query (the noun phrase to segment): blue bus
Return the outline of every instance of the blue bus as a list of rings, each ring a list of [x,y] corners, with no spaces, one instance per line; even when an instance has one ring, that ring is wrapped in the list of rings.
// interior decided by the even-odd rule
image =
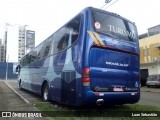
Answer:
[[[139,101],[140,97],[140,85],[139,81],[140,77],[139,69],[140,65],[139,60],[139,49],[138,36],[136,27],[134,23],[114,13],[109,12],[99,9],[91,7],[87,7],[72,19],[50,36],[21,59],[20,64],[20,71],[18,81],[19,87],[27,90],[42,96],[44,101],[52,100],[62,104],[73,106],[100,105],[120,105],[130,103],[135,103]]]

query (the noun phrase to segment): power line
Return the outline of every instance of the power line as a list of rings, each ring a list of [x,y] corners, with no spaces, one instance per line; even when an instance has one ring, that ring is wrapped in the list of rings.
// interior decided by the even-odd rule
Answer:
[[[110,1],[111,3],[111,0],[110,0],[106,2],[105,0],[105,3],[100,9],[104,8]],[[105,9],[111,6],[115,3],[119,1],[117,0],[115,1],[106,7]]]
[[[105,8],[105,9],[111,6],[115,3],[119,1],[117,0],[115,1]]]
[[[106,3],[101,7],[99,8],[101,9],[108,4]]]
[[[105,0],[105,4],[99,9],[101,9],[113,0]]]

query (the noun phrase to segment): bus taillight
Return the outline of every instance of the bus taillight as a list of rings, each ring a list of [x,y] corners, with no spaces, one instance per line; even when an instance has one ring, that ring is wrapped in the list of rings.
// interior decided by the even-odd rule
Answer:
[[[88,68],[84,68],[82,74],[82,80],[83,86],[90,86],[90,69]]]

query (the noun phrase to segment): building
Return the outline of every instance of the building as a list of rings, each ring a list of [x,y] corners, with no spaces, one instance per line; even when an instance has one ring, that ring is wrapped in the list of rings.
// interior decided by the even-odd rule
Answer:
[[[26,25],[24,26],[19,26],[18,42],[18,61],[20,61],[22,57],[32,49],[35,47],[35,31],[29,30],[26,29]]]
[[[4,39],[2,40],[4,41],[0,40],[0,62],[19,62],[23,56],[27,53],[32,49],[35,47],[35,31],[25,29],[27,28],[27,25],[11,25],[7,23],[6,24],[4,35]],[[3,50],[3,54],[2,52]],[[3,59],[2,57],[3,55]]]
[[[2,39],[0,39],[0,62],[5,62],[5,46],[2,42]]]
[[[6,62],[18,62],[18,27],[12,26],[11,25],[7,27],[5,34],[6,34],[5,37],[6,53],[5,57],[6,55]]]
[[[140,62],[141,76],[145,78],[150,75],[156,74],[160,74],[160,25],[156,26],[155,26],[148,29],[148,33],[143,34],[139,36],[140,40],[139,38],[140,52]]]
[[[21,59],[25,54],[25,38],[26,26],[19,26],[19,30],[18,39],[18,61],[22,60]]]

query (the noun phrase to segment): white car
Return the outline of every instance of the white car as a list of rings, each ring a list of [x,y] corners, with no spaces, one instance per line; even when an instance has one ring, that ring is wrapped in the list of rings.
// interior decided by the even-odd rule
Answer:
[[[156,87],[160,87],[160,75],[156,74],[158,75],[150,75],[147,79],[147,84],[146,82],[147,87],[155,86]]]

